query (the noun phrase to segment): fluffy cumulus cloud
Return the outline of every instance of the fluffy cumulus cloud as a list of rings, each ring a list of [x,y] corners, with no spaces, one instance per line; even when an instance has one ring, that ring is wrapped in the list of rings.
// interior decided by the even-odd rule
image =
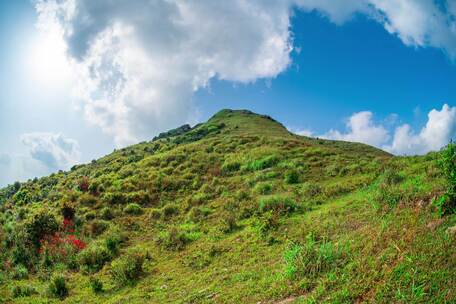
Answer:
[[[53,28],[52,33],[59,32],[66,45],[68,55],[78,80],[76,92],[83,102],[82,108],[88,121],[98,126],[113,137],[119,146],[150,138],[160,130],[167,129],[185,121],[193,122],[196,112],[192,102],[192,95],[196,90],[207,87],[213,78],[242,83],[247,83],[266,78],[274,78],[290,66],[290,53],[293,48],[290,19],[294,9],[309,11],[316,10],[333,22],[341,25],[357,13],[365,14],[384,25],[386,30],[398,36],[405,44],[420,47],[432,46],[443,49],[453,58],[456,54],[456,38],[455,7],[452,1],[438,5],[432,0],[232,0],[225,1],[199,0],[180,1],[176,0],[139,0],[133,1],[93,0],[37,0],[36,7],[39,16],[38,27],[45,31]]]
[[[431,110],[428,114],[428,119],[426,125],[418,133],[414,133],[410,125],[405,124],[395,129],[394,138],[390,146],[384,147],[388,150],[396,154],[422,154],[433,150],[437,150],[444,146],[451,140],[456,138],[456,107],[450,107],[445,104],[440,111],[435,109]]]
[[[79,146],[76,140],[67,138],[60,134],[46,133],[28,133],[22,135],[21,139],[23,144],[27,146],[32,159],[40,163],[50,170],[63,169],[67,169],[78,162],[80,155]]]
[[[391,119],[398,120],[397,115],[393,114],[389,116],[382,122],[375,122],[374,117],[372,112],[366,111],[355,113],[346,122],[347,131],[331,130],[323,135],[316,135],[309,130],[293,132],[299,135],[320,137],[328,139],[350,141],[364,143],[378,147],[397,155],[416,155],[438,150],[456,138],[456,107],[452,107],[444,103],[441,110],[433,109],[428,113],[428,118],[424,127],[416,133],[409,124],[402,124],[391,130],[392,124]]]
[[[375,146],[380,146],[384,144],[388,141],[389,137],[387,129],[381,125],[375,125],[372,119],[373,113],[368,111],[364,111],[353,114],[348,120],[346,124],[348,131],[347,133],[341,133],[340,131],[334,130],[329,131],[328,133],[321,136],[321,137],[325,138],[348,141],[360,142]]]

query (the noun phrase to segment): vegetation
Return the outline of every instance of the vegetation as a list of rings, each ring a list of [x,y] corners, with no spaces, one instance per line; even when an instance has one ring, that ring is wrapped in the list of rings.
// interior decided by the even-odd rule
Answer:
[[[455,145],[451,144],[442,151],[414,157],[396,157],[367,145],[302,137],[290,133],[272,118],[245,111],[222,110],[205,123],[193,127],[185,126],[161,134],[153,140],[118,150],[96,161],[45,177],[11,185],[0,190],[0,303],[280,303],[284,301],[300,303],[454,303],[456,299],[456,217],[455,210],[456,180]]]

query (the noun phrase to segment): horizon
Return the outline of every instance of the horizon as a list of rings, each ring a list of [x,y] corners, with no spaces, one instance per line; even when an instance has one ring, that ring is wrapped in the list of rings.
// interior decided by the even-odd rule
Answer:
[[[234,0],[223,3],[159,1],[151,2],[139,0],[125,7],[121,1],[72,1],[21,0],[0,2],[0,67],[0,140],[0,186],[50,174],[109,154],[112,150],[151,139],[160,133],[187,123],[193,125],[204,121],[221,109],[246,109],[273,117],[295,134],[364,143],[397,155],[423,154],[440,149],[456,136],[456,30],[456,5],[451,1],[391,1],[357,0],[325,2],[298,0],[242,3]]]

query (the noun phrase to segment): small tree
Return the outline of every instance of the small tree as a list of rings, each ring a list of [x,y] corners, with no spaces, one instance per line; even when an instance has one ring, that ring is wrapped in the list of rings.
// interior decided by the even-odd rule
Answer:
[[[441,156],[438,162],[443,174],[447,181],[447,189],[445,194],[434,202],[437,208],[440,215],[441,216],[448,214],[456,213],[456,143],[450,142],[441,152]]]

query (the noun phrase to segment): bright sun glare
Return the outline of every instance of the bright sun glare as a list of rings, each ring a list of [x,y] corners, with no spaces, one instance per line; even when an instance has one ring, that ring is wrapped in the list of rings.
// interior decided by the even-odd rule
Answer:
[[[71,74],[70,69],[70,65],[66,55],[66,48],[65,43],[60,35],[56,32],[47,32],[45,33],[39,33],[30,44],[28,54],[27,71],[32,80],[39,86],[47,88],[56,88],[64,86],[67,82]]]

